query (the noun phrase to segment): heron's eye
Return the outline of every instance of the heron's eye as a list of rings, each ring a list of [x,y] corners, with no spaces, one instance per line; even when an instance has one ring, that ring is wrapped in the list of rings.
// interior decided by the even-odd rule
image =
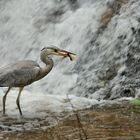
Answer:
[[[57,52],[57,49],[54,49],[54,52]]]

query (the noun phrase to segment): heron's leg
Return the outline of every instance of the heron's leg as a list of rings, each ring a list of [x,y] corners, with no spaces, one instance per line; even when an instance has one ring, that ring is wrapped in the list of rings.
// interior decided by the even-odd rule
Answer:
[[[24,87],[20,87],[19,89],[19,93],[16,101],[20,114],[22,117],[22,112],[20,106],[20,96],[22,91]]]
[[[3,114],[5,114],[5,104],[7,95],[9,92],[11,88],[12,87],[8,87],[8,89],[3,97]]]

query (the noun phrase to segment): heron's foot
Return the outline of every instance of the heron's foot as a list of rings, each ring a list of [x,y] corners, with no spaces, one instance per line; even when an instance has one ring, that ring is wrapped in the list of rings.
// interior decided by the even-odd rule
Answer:
[[[3,108],[3,115],[7,114],[5,112],[5,108]]]
[[[18,116],[17,118],[18,122],[26,122],[26,118],[23,116]]]
[[[7,115],[8,114],[2,113],[2,117],[6,117]]]
[[[19,119],[23,121],[25,118],[22,114],[21,116],[20,114]]]

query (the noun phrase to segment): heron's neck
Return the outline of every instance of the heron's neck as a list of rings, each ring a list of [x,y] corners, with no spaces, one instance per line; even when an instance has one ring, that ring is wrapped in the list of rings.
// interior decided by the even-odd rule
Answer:
[[[44,63],[45,63],[45,67],[42,67],[41,69],[40,78],[41,78],[48,74],[51,70],[53,66],[53,61],[50,57],[46,56],[46,53],[44,52],[42,52],[40,56],[41,61]]]
[[[48,66],[53,66],[53,60],[49,57],[47,56],[45,52],[42,52],[40,56],[41,61],[44,63]]]

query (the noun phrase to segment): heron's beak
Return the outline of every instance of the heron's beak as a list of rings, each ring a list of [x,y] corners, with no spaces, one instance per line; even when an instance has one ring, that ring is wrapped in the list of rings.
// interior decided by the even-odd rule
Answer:
[[[75,60],[76,58],[76,54],[63,50],[59,50],[58,53],[60,55],[64,57],[64,58],[69,57],[71,61]]]

